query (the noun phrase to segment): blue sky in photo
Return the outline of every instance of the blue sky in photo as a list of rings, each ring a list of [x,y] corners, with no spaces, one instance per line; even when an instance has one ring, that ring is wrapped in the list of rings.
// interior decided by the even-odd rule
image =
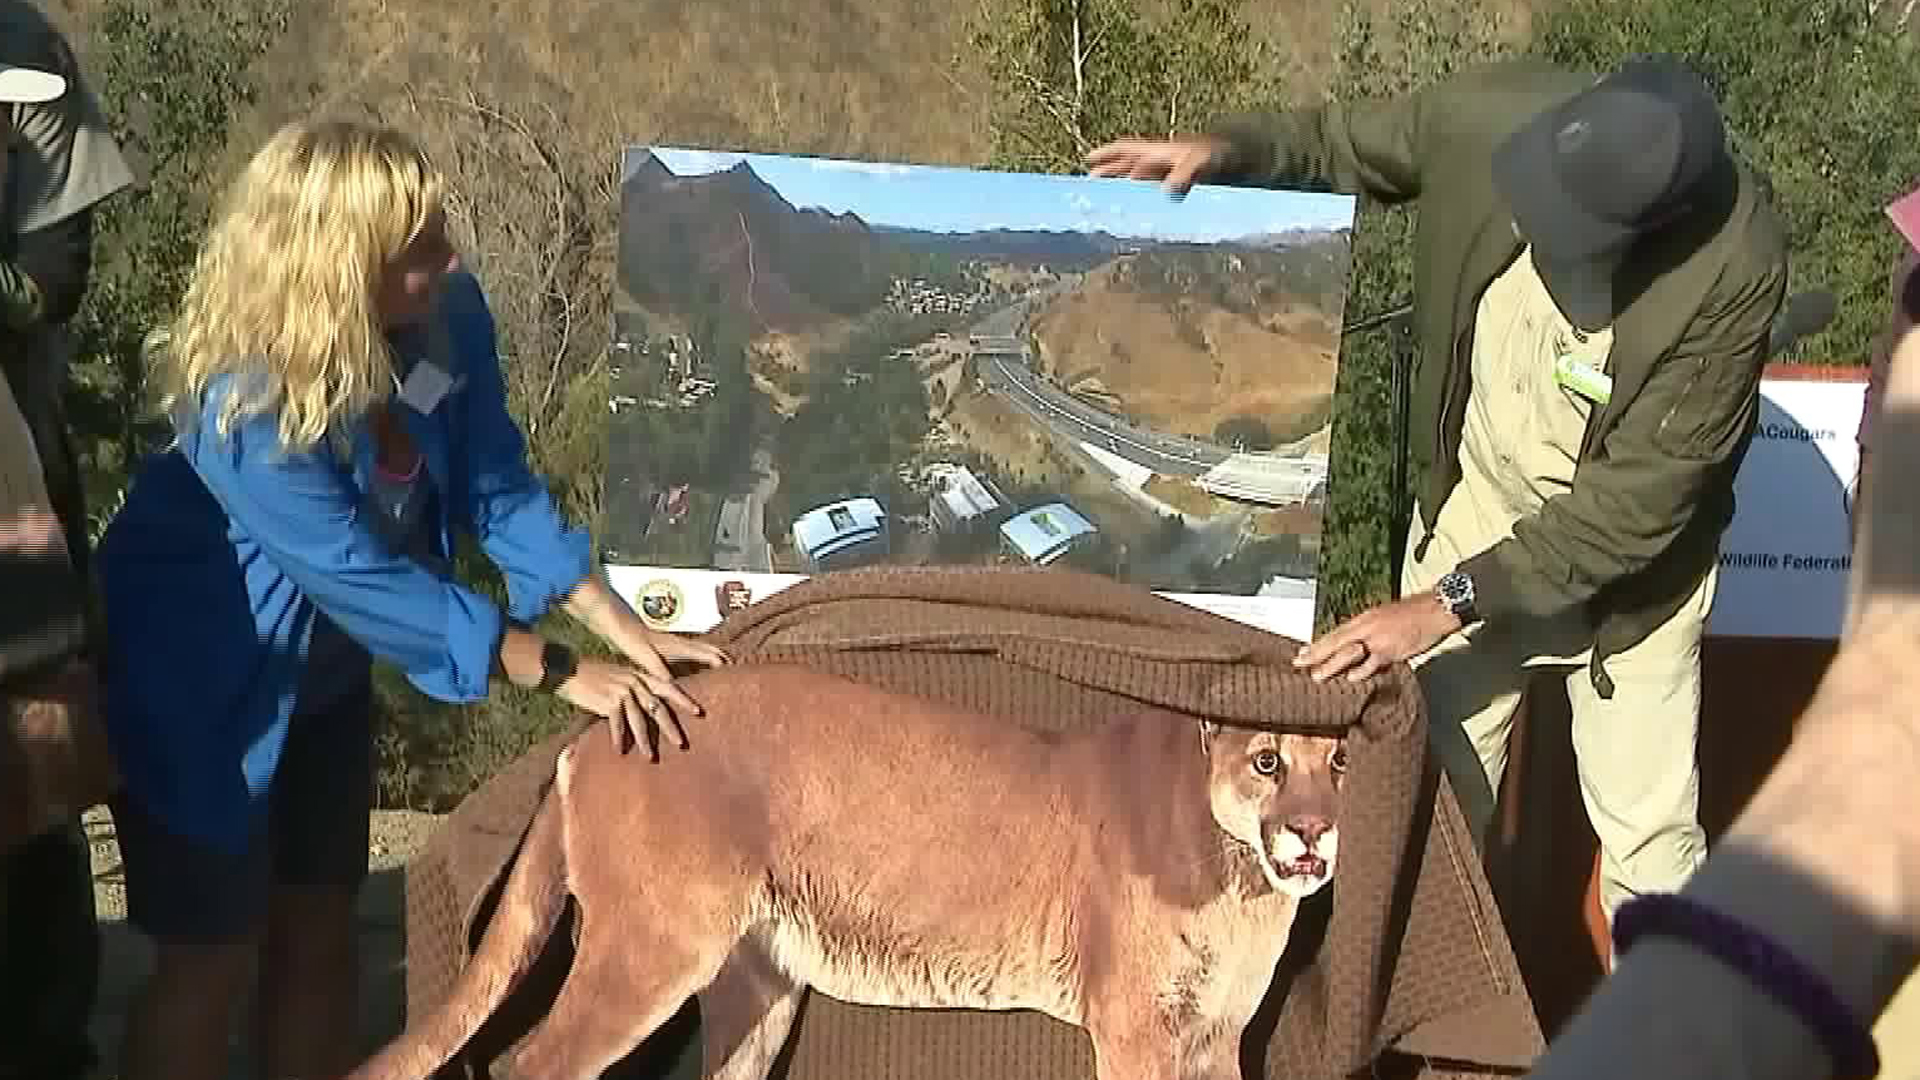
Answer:
[[[1296,228],[1351,228],[1356,200],[1347,195],[1201,185],[1175,202],[1154,183],[1076,176],[1039,175],[788,155],[771,155],[666,147],[628,149],[623,177],[636,168],[649,150],[675,175],[690,176],[725,170],[745,159],[756,173],[796,207],[855,213],[868,223],[942,232],[961,232],[1000,229],[1026,230],[1103,231],[1122,237],[1207,243]]]

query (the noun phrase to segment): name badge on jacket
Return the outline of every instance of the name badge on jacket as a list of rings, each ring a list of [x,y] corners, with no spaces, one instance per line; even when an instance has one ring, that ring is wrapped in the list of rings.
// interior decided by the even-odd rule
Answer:
[[[401,401],[422,415],[430,414],[456,385],[455,380],[443,369],[430,361],[422,360],[415,364],[400,390],[399,397]]]
[[[1555,380],[1562,388],[1600,405],[1604,405],[1610,400],[1611,378],[1591,365],[1563,354],[1556,361],[1554,367]]]

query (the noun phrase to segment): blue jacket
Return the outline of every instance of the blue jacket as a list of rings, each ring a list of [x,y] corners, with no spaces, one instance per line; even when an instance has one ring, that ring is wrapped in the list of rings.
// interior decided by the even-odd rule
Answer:
[[[179,835],[238,852],[264,823],[268,792],[286,735],[317,606],[378,659],[394,664],[421,691],[444,702],[484,700],[505,619],[495,602],[396,553],[380,540],[359,508],[375,450],[370,427],[353,432],[351,464],[322,444],[310,452],[288,453],[277,441],[277,418],[270,410],[239,423],[224,438],[214,429],[214,393],[199,422],[182,432],[176,447],[147,461],[100,545],[97,559],[104,609],[105,722],[130,797]],[[428,415],[396,402],[397,413],[418,445],[438,498],[434,531],[440,552],[451,552],[455,530],[469,532],[506,579],[509,616],[531,622],[588,575],[593,565],[589,535],[568,524],[525,460],[523,437],[508,413],[491,314],[477,281],[463,273],[452,275],[444,291],[447,355],[439,360],[456,382]]]

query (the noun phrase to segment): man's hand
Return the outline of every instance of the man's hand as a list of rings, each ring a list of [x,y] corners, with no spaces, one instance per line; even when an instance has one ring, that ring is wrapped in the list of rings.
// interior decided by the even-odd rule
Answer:
[[[1346,621],[1296,654],[1293,663],[1298,668],[1311,668],[1311,676],[1317,683],[1344,673],[1350,681],[1360,681],[1375,675],[1384,667],[1419,656],[1441,642],[1449,634],[1461,628],[1460,620],[1442,604],[1436,593],[1429,591],[1374,607]]]
[[[1098,177],[1124,178],[1162,182],[1163,188],[1176,198],[1184,197],[1194,184],[1206,181],[1220,170],[1227,160],[1231,148],[1224,140],[1203,136],[1184,136],[1168,140],[1128,138],[1110,142],[1091,151],[1086,159],[1089,174]]]

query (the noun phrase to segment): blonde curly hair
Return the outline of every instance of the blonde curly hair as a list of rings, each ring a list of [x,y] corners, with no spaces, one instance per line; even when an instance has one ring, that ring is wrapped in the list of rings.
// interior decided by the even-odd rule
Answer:
[[[291,450],[307,450],[393,393],[392,359],[376,298],[387,269],[443,207],[446,181],[416,141],[392,128],[349,120],[300,121],[282,127],[249,161],[218,202],[176,317],[146,343],[160,406],[179,423],[193,423],[214,378],[235,374],[216,413],[216,431],[225,436],[239,419],[277,409],[280,441]]]

